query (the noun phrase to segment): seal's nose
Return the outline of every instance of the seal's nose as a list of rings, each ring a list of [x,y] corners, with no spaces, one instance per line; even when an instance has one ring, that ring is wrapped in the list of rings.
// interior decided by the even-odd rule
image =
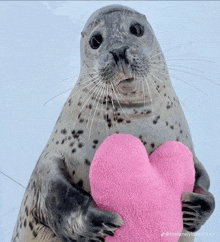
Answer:
[[[127,64],[129,63],[127,58],[126,55],[126,50],[130,48],[128,46],[124,46],[122,47],[117,49],[113,49],[113,50],[109,52],[113,55],[113,57],[117,65],[120,60],[122,61],[122,60]]]

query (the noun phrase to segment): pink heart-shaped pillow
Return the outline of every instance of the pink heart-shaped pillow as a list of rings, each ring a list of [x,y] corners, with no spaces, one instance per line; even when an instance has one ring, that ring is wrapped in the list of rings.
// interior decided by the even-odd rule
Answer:
[[[149,158],[145,148],[139,139],[129,134],[114,134],[105,139],[96,152],[90,170],[90,183],[92,195],[99,208],[119,213],[124,221],[124,225],[118,229],[113,237],[107,237],[105,241],[124,242],[153,242],[166,241],[173,242],[178,240],[183,228],[182,215],[182,208],[181,197],[184,192],[192,192],[195,180],[195,172],[192,154],[188,148],[180,142],[174,141],[169,141],[162,145],[153,152]],[[166,235],[171,232],[170,236]]]

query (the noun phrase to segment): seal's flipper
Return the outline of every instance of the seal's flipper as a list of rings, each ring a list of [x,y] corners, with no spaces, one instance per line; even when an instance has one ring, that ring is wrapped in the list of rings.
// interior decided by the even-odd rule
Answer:
[[[49,177],[47,195],[46,193],[45,200],[46,213],[45,215],[47,223],[46,225],[50,227],[54,232],[58,238],[62,238],[64,242],[65,241],[86,241],[89,239],[96,241],[104,241],[104,237],[107,235],[114,235],[113,231],[122,225],[122,220],[119,215],[115,214],[115,213],[99,210],[93,205],[93,200],[90,194],[86,192],[76,184],[69,182],[62,172],[66,172],[57,170],[56,176]],[[60,167],[59,163],[56,167]]]
[[[193,193],[187,193],[183,194],[182,199],[183,208],[182,206],[183,216],[183,224],[185,229],[190,232],[194,232],[198,231],[205,222],[206,222],[213,212],[215,207],[215,200],[213,195],[208,191],[203,190],[203,194]]]

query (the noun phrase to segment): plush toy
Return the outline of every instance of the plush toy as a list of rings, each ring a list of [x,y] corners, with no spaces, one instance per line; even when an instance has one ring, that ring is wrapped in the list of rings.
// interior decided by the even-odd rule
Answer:
[[[140,140],[133,136],[128,134],[115,134],[108,137],[100,146],[96,152],[90,170],[90,182],[92,195],[98,207],[105,210],[116,212],[121,215],[124,221],[124,225],[118,229],[113,237],[107,236],[105,241],[112,242],[154,242],[167,241],[171,242],[178,241],[183,228],[182,215],[182,208],[181,197],[184,192],[192,192],[195,179],[195,172],[192,154],[188,148],[180,142],[174,141],[169,141],[159,147],[148,157],[146,150]]]

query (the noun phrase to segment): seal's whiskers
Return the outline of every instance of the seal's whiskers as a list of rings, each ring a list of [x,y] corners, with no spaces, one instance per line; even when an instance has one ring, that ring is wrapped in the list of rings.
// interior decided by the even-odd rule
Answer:
[[[200,77],[201,78],[205,80],[207,80],[214,84],[218,86],[220,86],[220,84],[215,82],[216,81],[214,81],[210,79],[197,74],[188,72],[186,71],[180,70],[173,68],[168,68],[171,70],[180,72],[190,74],[194,76]]]
[[[103,80],[100,80],[88,93],[88,94],[94,89],[95,89],[91,94],[83,105],[83,106],[79,112],[79,113],[73,123],[73,126],[75,126],[75,124],[79,116],[80,114],[81,116],[82,111],[90,99],[90,97],[93,95],[94,91],[98,88],[97,85]],[[84,101],[87,95],[83,98],[82,102],[83,101]]]
[[[156,64],[160,63],[164,64],[164,60],[154,60],[156,61],[152,60],[148,63],[152,64]],[[163,66],[164,66],[164,65],[163,64]]]
[[[103,90],[103,86],[106,84],[104,83],[102,83],[99,88],[99,91],[97,93],[97,97],[99,92],[100,92],[100,93],[97,103],[94,113],[93,117],[92,118],[91,124],[89,132],[89,138],[88,139],[90,140],[91,131],[93,122],[96,112],[97,108],[99,104],[99,101],[102,95],[104,88]],[[89,122],[90,121],[88,121],[87,126]]]
[[[121,90],[121,88],[116,86],[115,87],[116,92],[117,91],[120,96],[120,97],[123,101],[124,103],[128,104],[128,102],[124,99],[122,95],[121,95],[119,90]]]
[[[94,76],[85,81],[83,79],[83,82],[81,78],[76,84],[76,85],[80,85],[79,86],[83,84],[92,83],[93,83],[93,82],[97,77],[98,79],[99,74],[98,76],[98,73],[94,75],[93,73]]]
[[[73,76],[66,78],[60,81],[63,82],[77,77],[79,75],[74,75],[76,76]]]
[[[161,73],[162,73],[168,76],[168,74],[166,70],[165,71],[165,66],[163,66],[163,68],[156,66],[152,66],[151,66],[153,70],[154,68],[154,72],[155,71],[159,70],[160,72]],[[156,69],[158,70],[155,70]],[[161,82],[161,81],[160,80],[160,82]]]
[[[145,98],[145,87],[144,89],[145,82],[142,78],[141,80],[143,88],[143,92],[144,104],[144,109],[146,107]]]
[[[163,74],[165,77],[169,75],[166,73],[162,73],[164,72],[157,71],[157,73]],[[179,99],[180,103],[181,101],[182,106],[183,106],[187,109],[184,103]]]
[[[136,81],[135,88],[135,90],[138,90],[140,83],[140,81]],[[139,77],[139,74],[136,72],[134,72],[135,79],[140,80],[136,77]]]
[[[106,106],[106,116],[107,118],[108,110],[108,105],[106,104],[108,104],[107,100],[108,94],[108,85],[106,85],[107,90],[106,94],[107,93],[105,98]],[[108,136],[109,135],[109,131],[107,125],[106,126],[106,135]]]
[[[119,101],[116,93],[114,87],[112,83],[111,84],[113,90],[118,103],[122,111],[125,115],[128,119],[129,118],[125,112],[124,111],[122,107],[121,106],[120,101]]]
[[[182,60],[186,61],[184,60],[191,61],[195,61],[204,62],[215,63],[216,65],[216,62],[214,61],[209,60],[195,59],[184,59],[186,58],[180,59],[175,59],[171,58],[173,59],[170,58],[165,59],[168,61],[184,61]]]
[[[67,93],[67,92],[72,90],[75,88],[73,87],[71,88],[70,88],[67,90],[53,97],[46,102],[45,101],[44,106],[49,102],[54,99],[58,97],[63,94]],[[92,84],[93,79],[96,79],[94,78],[92,79],[78,83],[75,84],[81,86],[79,85],[84,84],[88,83],[87,87],[88,86]],[[78,90],[75,94],[75,95],[79,92],[82,90]],[[68,79],[67,77],[66,81]],[[85,85],[84,88],[86,87]]]
[[[93,85],[97,83],[94,81],[99,80],[98,75],[97,77],[93,77],[95,78],[88,80],[90,81],[85,81],[84,83],[84,81],[80,83],[78,83],[79,88],[80,87],[78,91],[77,88],[74,92],[74,96],[75,95],[82,91],[82,89],[88,88],[90,85]],[[84,86],[82,85],[87,84]]]
[[[169,51],[179,47],[187,44],[191,44],[195,42],[186,42],[188,43],[183,43],[179,45],[173,47],[165,50],[163,51],[161,50],[160,52],[153,56],[150,57],[153,58],[161,54],[162,56],[164,52],[165,53]]]
[[[196,71],[202,73],[206,73],[204,71],[193,68],[185,67],[187,66],[173,65],[169,65],[170,68],[170,66],[177,67],[178,67],[190,70]]]
[[[50,99],[46,102],[45,101],[44,106],[52,100],[58,97],[63,94],[67,93],[69,91],[74,89],[72,88],[69,89],[61,93]]]
[[[152,67],[152,72],[153,70],[154,74],[162,74],[165,78],[169,78],[169,73],[165,71],[163,70],[165,69],[159,68],[155,67],[157,68]],[[161,84],[162,82],[158,77],[157,79]],[[156,84],[156,81],[155,82]]]
[[[175,76],[172,74],[173,75],[169,75],[172,77],[180,81],[181,81],[186,84],[194,88],[202,93],[207,96],[210,96],[208,95],[200,89],[195,86],[191,84],[186,81],[184,81],[184,80],[180,78]]]
[[[147,57],[149,57],[153,51],[154,51],[157,46],[157,42],[155,40],[154,43],[152,47],[152,49],[147,55]],[[152,58],[152,57],[151,56],[151,58]]]
[[[163,102],[165,100],[161,95],[156,85],[153,80],[153,78],[151,80],[149,75],[149,80],[151,84],[155,87],[155,89],[159,95],[159,96]],[[155,78],[159,81],[160,81],[158,77],[156,77],[152,72],[148,74],[150,74],[150,75]]]
[[[143,76],[144,82],[146,83],[148,94],[149,92],[150,102],[152,106],[152,113],[153,111],[153,104],[152,100],[151,91],[149,87],[148,79],[148,75],[146,79],[145,78],[144,74]]]
[[[101,83],[97,85],[97,89],[94,90],[93,95],[92,97],[93,101],[91,105],[90,111],[88,116],[86,117],[88,117],[87,126],[88,128],[89,124],[89,119],[91,115],[92,111],[93,112],[95,111],[91,108],[94,106],[95,106],[96,98],[94,97],[98,96],[99,93],[102,88],[102,87],[104,84],[105,83]]]

